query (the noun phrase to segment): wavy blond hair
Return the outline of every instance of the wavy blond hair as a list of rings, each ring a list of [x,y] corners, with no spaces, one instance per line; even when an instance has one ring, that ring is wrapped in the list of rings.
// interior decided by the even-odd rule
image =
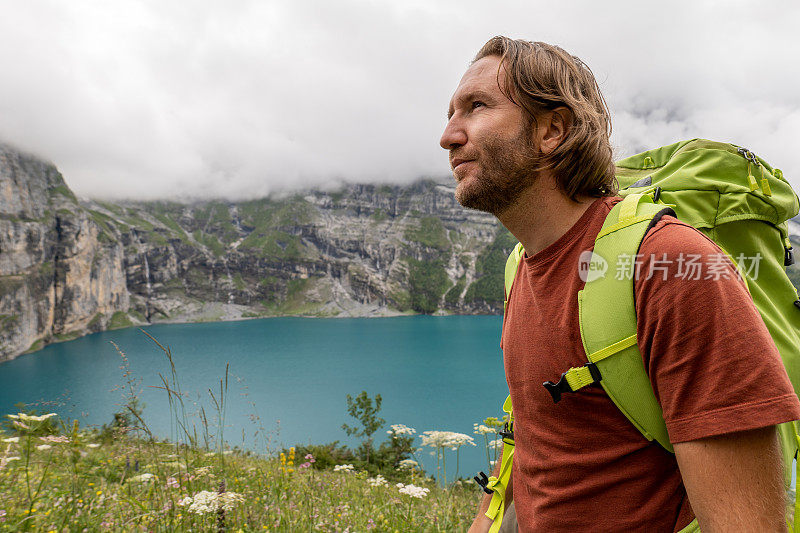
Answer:
[[[547,111],[563,106],[570,110],[572,119],[565,138],[559,146],[549,154],[539,154],[535,165],[537,170],[551,170],[559,186],[566,195],[575,201],[579,195],[598,197],[616,194],[618,186],[614,174],[614,165],[610,141],[611,125],[608,107],[591,70],[582,60],[559,47],[545,43],[511,39],[503,36],[496,36],[488,41],[475,56],[473,63],[485,57],[496,56],[501,59],[497,74],[499,82],[500,67],[507,73],[501,89],[510,100],[526,111],[535,127],[537,117]]]

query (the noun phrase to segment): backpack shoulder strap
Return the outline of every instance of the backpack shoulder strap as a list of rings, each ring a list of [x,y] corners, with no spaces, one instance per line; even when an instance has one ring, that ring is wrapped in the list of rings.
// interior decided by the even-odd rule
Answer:
[[[518,243],[509,255],[506,264],[504,274],[504,285],[505,289],[504,304],[504,314],[508,304],[508,300],[516,273],[523,254],[524,254],[524,249],[521,243]]]
[[[637,329],[634,302],[634,276],[635,258],[644,235],[665,214],[675,214],[672,209],[662,204],[655,204],[650,195],[632,194],[613,207],[596,239],[592,257],[593,262],[606,263],[608,267],[604,275],[588,281],[578,294],[580,334],[589,363],[595,365],[600,377],[599,382],[620,410],[649,441],[654,439],[669,451],[673,451],[666,429],[661,408],[654,395],[636,340]],[[630,271],[632,275],[620,275]]]

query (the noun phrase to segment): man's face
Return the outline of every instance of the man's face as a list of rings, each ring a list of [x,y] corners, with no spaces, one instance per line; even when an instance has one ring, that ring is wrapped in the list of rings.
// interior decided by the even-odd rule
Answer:
[[[448,115],[449,119],[440,141],[442,147],[450,151],[450,163],[457,183],[456,198],[463,206],[499,215],[515,201],[525,189],[536,180],[535,157],[537,151],[533,137],[533,127],[524,112],[503,94],[498,83],[503,83],[504,72],[501,68],[499,81],[497,76],[500,59],[495,56],[488,56],[474,63],[463,76],[451,100]]]

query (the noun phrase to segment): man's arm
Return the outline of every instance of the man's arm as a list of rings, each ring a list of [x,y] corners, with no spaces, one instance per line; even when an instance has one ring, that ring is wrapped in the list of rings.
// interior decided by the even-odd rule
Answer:
[[[703,533],[712,533],[720,531],[767,532],[785,532],[786,497],[783,484],[781,451],[775,426],[765,428],[739,432],[674,444],[674,450],[690,503]]]
[[[468,532],[469,533],[487,533],[493,523],[485,514],[489,507],[492,498],[492,494],[487,494],[482,491],[482,495],[477,514]],[[506,510],[513,500],[513,473],[509,478],[506,494],[505,508]],[[491,475],[495,477],[499,476],[502,463],[502,450],[495,464],[494,469]]]

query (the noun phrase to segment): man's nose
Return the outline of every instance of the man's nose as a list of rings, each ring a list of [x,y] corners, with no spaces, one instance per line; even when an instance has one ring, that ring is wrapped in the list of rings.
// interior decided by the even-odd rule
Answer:
[[[462,123],[455,116],[449,120],[440,140],[440,146],[444,149],[451,150],[467,143],[467,136]]]

